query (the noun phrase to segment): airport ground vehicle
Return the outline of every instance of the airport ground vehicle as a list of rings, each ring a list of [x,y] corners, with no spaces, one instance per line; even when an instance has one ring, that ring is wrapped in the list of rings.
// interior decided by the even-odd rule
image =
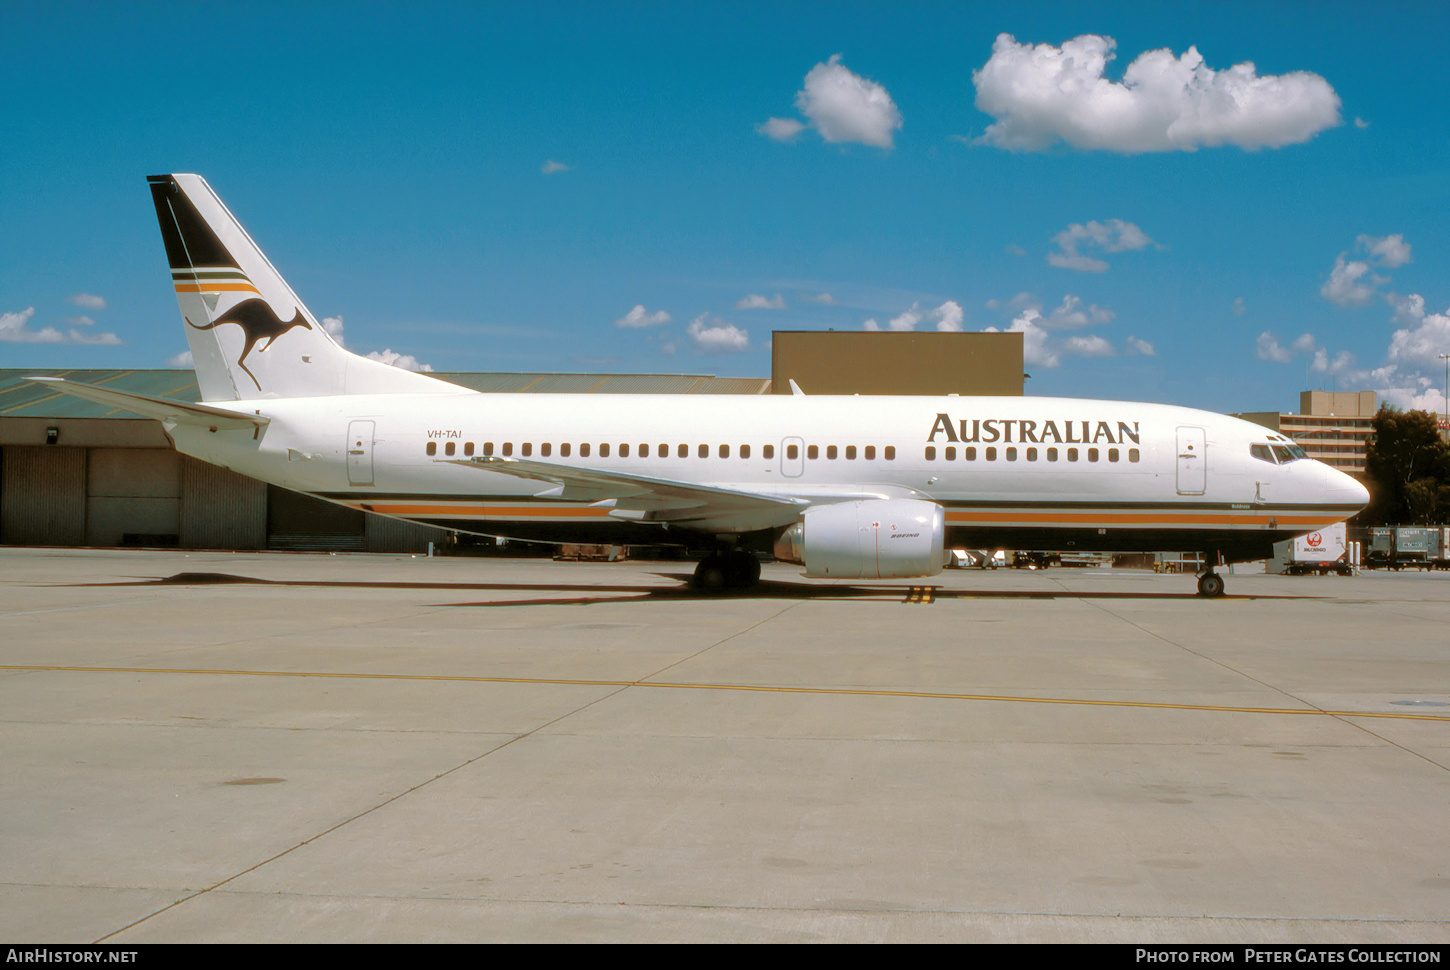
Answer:
[[[1266,562],[1266,572],[1293,575],[1336,573],[1340,575],[1351,575],[1353,568],[1345,523],[1337,523],[1326,528],[1289,540],[1275,543],[1273,557]]]

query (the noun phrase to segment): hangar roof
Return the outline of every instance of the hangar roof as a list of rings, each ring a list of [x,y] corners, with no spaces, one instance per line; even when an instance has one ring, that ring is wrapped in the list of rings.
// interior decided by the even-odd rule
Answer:
[[[28,369],[0,369],[0,417],[69,418],[129,417],[129,413],[80,399],[28,381],[28,376],[54,376],[129,392],[193,403],[201,400],[194,371],[179,369]],[[748,394],[770,393],[770,378],[732,378],[698,375],[457,373],[431,373],[433,377],[483,392],[567,393]]]

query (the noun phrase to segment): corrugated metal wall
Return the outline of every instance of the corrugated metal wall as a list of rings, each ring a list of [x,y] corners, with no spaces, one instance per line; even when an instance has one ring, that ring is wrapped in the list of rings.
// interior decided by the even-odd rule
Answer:
[[[434,542],[439,550],[451,534],[447,531],[373,514],[366,514],[366,545],[369,552],[404,553],[420,552],[426,550],[429,542]]]
[[[53,446],[6,446],[0,461],[0,541],[13,544],[66,546],[83,545],[86,540],[86,450]]]
[[[267,485],[267,545],[269,549],[292,550],[367,551],[365,513],[272,485]]]
[[[180,543],[183,548],[244,550],[263,549],[267,544],[267,486],[262,482],[186,456],[181,456],[181,500]]]
[[[163,547],[179,545],[181,510],[181,457],[176,451],[162,449],[112,448],[90,448],[87,487],[85,544],[92,546],[134,546]]]

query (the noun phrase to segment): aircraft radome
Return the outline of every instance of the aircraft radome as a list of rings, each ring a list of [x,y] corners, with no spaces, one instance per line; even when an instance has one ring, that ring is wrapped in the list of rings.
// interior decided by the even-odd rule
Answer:
[[[760,574],[756,550],[805,566],[805,576],[851,579],[926,577],[940,572],[949,547],[1067,550],[1202,552],[1211,566],[1199,577],[1199,593],[1219,596],[1224,584],[1213,565],[1268,557],[1274,542],[1326,527],[1358,512],[1369,499],[1362,484],[1306,455],[1292,440],[1246,421],[1183,407],[1109,401],[1023,397],[811,396],[522,395],[480,393],[349,353],[330,338],[202,177],[176,173],[148,179],[204,404],[191,405],[52,378],[37,378],[59,390],[160,420],[178,451],[255,478],[369,512],[470,533],[546,541],[677,544],[708,552],[695,573],[698,586],[749,585]]]

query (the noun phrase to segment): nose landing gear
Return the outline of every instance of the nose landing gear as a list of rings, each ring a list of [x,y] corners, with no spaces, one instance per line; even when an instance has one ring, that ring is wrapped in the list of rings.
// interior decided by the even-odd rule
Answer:
[[[1224,594],[1225,586],[1223,578],[1212,570],[1199,576],[1197,587],[1199,595],[1207,597],[1218,597]]]

